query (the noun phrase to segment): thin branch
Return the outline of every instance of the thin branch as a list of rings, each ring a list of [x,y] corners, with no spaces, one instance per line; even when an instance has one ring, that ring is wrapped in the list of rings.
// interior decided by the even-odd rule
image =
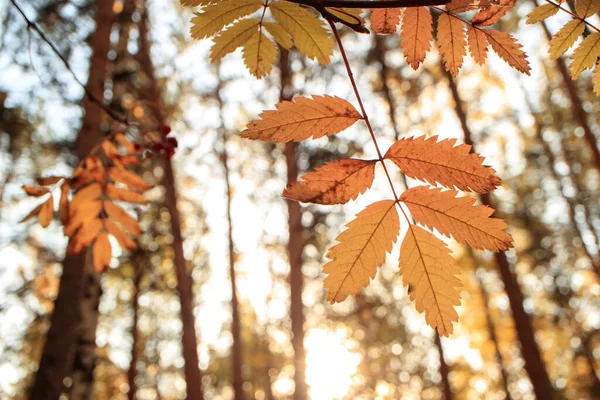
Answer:
[[[16,2],[16,0],[11,0],[11,2],[27,23],[28,30],[32,29],[37,32],[40,37],[52,50],[55,54],[62,62],[66,68],[70,73],[78,85],[82,87],[86,95],[90,101],[96,104],[113,119],[126,125],[132,125],[127,119],[110,108],[94,95],[79,79],[74,72],[65,58],[54,44],[48,38],[39,26],[35,22],[31,21]]]
[[[571,11],[564,8],[560,5],[550,0],[544,0],[547,2],[546,3],[550,4],[568,14],[573,18],[578,20],[582,22],[591,28],[600,33],[600,29],[595,26],[589,22],[584,18],[583,18],[572,12]]]

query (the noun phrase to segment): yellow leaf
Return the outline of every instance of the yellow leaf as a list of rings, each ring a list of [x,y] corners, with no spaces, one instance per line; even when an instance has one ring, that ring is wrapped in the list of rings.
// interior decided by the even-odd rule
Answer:
[[[534,24],[544,20],[554,15],[558,12],[559,8],[552,4],[544,4],[537,7],[528,15],[527,24]]]
[[[408,64],[416,70],[424,60],[427,53],[430,49],[433,37],[432,30],[432,18],[429,10],[425,7],[412,7],[404,9],[403,22],[400,35],[401,37],[401,46]]]
[[[65,236],[71,237],[81,225],[92,219],[96,219],[98,215],[102,210],[102,204],[100,200],[93,200],[81,204],[76,208],[72,207],[72,203],[71,202],[70,213],[67,225],[64,228],[64,232]]]
[[[447,139],[437,142],[438,137],[434,136],[426,140],[424,135],[416,138],[412,137],[400,140],[393,144],[384,157],[394,162],[404,174],[411,178],[427,182],[433,185],[440,184],[449,188],[455,187],[464,191],[472,190],[474,192],[483,194],[494,190],[501,184],[501,180],[494,175],[495,170],[482,165],[484,158],[474,153],[469,153],[471,146],[466,144],[455,146],[457,139]]]
[[[295,45],[300,53],[311,59],[315,59],[321,64],[328,65],[331,57],[333,53],[332,49],[335,43],[317,16],[297,4],[285,1],[280,1],[269,4],[269,8],[273,16],[280,24],[292,37]]]
[[[383,264],[386,257],[386,253],[391,251],[399,232],[399,223],[395,200],[384,200],[372,204],[358,214],[354,220],[347,224],[348,229],[340,234],[336,239],[339,243],[331,248],[326,255],[331,259],[323,268],[323,272],[328,275],[324,281],[324,287],[328,289],[327,300],[332,303],[344,301],[349,295],[356,295],[362,287],[366,287],[375,276],[377,267]]]
[[[140,226],[138,222],[134,219],[124,210],[108,200],[103,202],[104,209],[108,216],[120,224],[120,225],[134,236],[138,236],[142,231]]]
[[[260,79],[270,73],[277,59],[278,52],[274,43],[264,35],[261,31],[257,31],[243,46],[243,56],[244,62],[250,73],[258,79]]]
[[[337,161],[331,162],[302,177],[303,182],[296,182],[288,185],[283,194],[286,198],[298,201],[311,203],[332,205],[333,204],[342,204],[355,199],[361,194],[371,187],[374,177],[374,173],[376,161],[368,161],[356,159],[342,159]]]
[[[105,271],[110,267],[110,263],[112,256],[112,247],[110,243],[109,238],[107,233],[103,232],[96,239],[94,243],[93,250],[93,263],[95,268],[98,273],[101,273]]]
[[[69,243],[68,250],[69,254],[77,254],[90,245],[98,235],[102,228],[102,224],[100,219],[96,218],[89,221],[84,224],[78,229],[76,234],[72,237]]]
[[[418,312],[425,312],[426,323],[438,331],[441,336],[447,336],[453,332],[453,322],[458,321],[458,315],[454,307],[460,305],[460,295],[457,289],[462,286],[459,278],[457,277],[460,273],[458,266],[444,242],[431,233],[414,224],[410,226],[402,243],[400,253],[399,266],[404,285],[408,287],[410,299],[414,301]]]
[[[583,18],[588,18],[600,11],[600,0],[575,0],[575,10],[578,15]]]
[[[594,93],[598,96],[600,96],[600,69],[599,64],[596,64],[595,69],[594,67],[594,72],[593,76],[592,81],[594,85],[593,87]]]
[[[64,227],[68,223],[70,211],[68,195],[69,193],[70,187],[68,183],[64,183],[61,188],[61,196],[59,202],[59,218]]]
[[[382,8],[380,9],[374,9],[370,16],[371,24],[371,28],[375,33],[380,34],[391,34],[395,32],[397,27],[400,22],[401,10],[400,8]]]
[[[581,36],[585,29],[585,25],[583,21],[573,19],[570,21],[561,28],[550,41],[549,46],[550,59],[557,59],[563,55],[577,40]]]
[[[571,75],[573,79],[577,79],[583,70],[592,68],[595,65],[597,60],[600,55],[600,33],[592,33],[585,38],[579,46],[575,49],[571,58],[573,60],[569,67],[571,71]]]
[[[49,189],[44,187],[31,186],[27,185],[23,185],[22,188],[27,194],[27,195],[35,197],[40,197],[51,192]]]
[[[112,167],[108,171],[109,176],[113,181],[122,183],[132,188],[141,192],[145,192],[153,186],[136,174],[124,169]]]
[[[235,51],[239,47],[243,45],[256,33],[259,27],[259,21],[255,19],[246,19],[237,22],[214,39],[214,45],[211,49],[210,54],[211,62],[213,63],[218,61],[227,55]]]
[[[527,57],[518,43],[512,36],[504,32],[493,30],[483,30],[489,43],[494,51],[499,56],[512,67],[521,72],[530,75],[530,71],[531,69],[527,60]]]
[[[311,137],[315,139],[341,132],[353,124],[362,117],[350,103],[340,98],[324,95],[326,96],[315,96],[311,98],[297,97],[294,102],[283,101],[276,105],[277,110],[269,110],[263,112],[258,116],[262,119],[251,122],[241,134],[244,138],[282,143],[290,141],[302,141]]]
[[[78,190],[73,197],[71,204],[71,209],[75,210],[82,204],[98,198],[102,193],[102,187],[97,183],[95,182],[83,188]]]
[[[280,25],[278,23],[268,22],[263,22],[263,26],[267,31],[274,39],[280,46],[287,50],[289,50],[293,47],[293,43],[292,38],[288,32]]]
[[[202,13],[197,13],[195,17],[191,21],[193,25],[190,31],[192,38],[199,39],[203,39],[215,35],[227,26],[238,19],[255,12],[261,8],[262,4],[261,0],[225,0],[215,4],[210,5],[204,8]]]
[[[125,232],[112,221],[108,219],[105,219],[104,222],[105,229],[112,235],[113,235],[123,250],[132,250],[137,247],[135,242],[130,238],[126,232]]]
[[[439,45],[441,56],[446,70],[456,77],[459,70],[462,65],[464,56],[466,55],[466,35],[462,21],[443,12],[439,17],[437,31],[437,38]]]
[[[348,26],[360,27],[364,28],[365,21],[362,17],[363,10],[359,8],[348,8],[330,7],[326,7],[325,10],[332,15],[340,20],[339,22],[342,22],[348,24]],[[368,33],[368,31],[365,32]]]
[[[136,192],[131,191],[121,188],[117,187],[113,184],[106,184],[106,194],[114,200],[137,204],[148,204],[148,200],[142,195]]]
[[[45,228],[50,224],[53,218],[54,210],[54,206],[53,197],[52,195],[42,204],[41,209],[39,215],[40,221],[40,225]]]
[[[480,65],[484,65],[487,57],[487,49],[489,45],[487,38],[484,32],[479,29],[473,27],[468,25],[467,34],[468,42],[470,53],[475,62]]]
[[[418,186],[405,191],[400,198],[407,206],[416,222],[426,226],[431,229],[436,229],[443,235],[453,238],[461,244],[468,244],[477,249],[485,249],[493,251],[507,250],[512,247],[512,237],[504,230],[507,225],[503,220],[489,217],[494,211],[491,207],[483,206],[474,206],[475,199],[469,197],[455,198],[457,192],[453,190],[443,191],[439,189]]]

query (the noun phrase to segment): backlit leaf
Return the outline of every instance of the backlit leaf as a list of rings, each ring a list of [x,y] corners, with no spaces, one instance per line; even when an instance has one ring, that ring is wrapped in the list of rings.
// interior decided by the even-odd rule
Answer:
[[[104,201],[103,204],[104,209],[108,216],[118,223],[126,230],[134,236],[138,236],[142,231],[140,226],[138,222],[134,219],[124,210],[113,203],[109,201]]]
[[[585,28],[585,25],[583,21],[573,19],[564,25],[554,36],[550,42],[549,53],[551,59],[557,59],[563,55],[577,40],[583,33]]]
[[[440,51],[446,70],[454,76],[458,75],[459,70],[462,65],[464,56],[466,55],[466,35],[462,21],[443,12],[439,17],[437,29],[437,40],[439,45]]]
[[[214,44],[210,52],[210,58],[212,63],[217,62],[227,55],[233,52],[238,48],[242,46],[258,31],[259,25],[259,21],[255,19],[245,19],[237,22],[218,36],[213,40]]]
[[[530,75],[531,68],[525,54],[515,38],[504,32],[493,30],[483,30],[486,36],[488,41],[495,53],[512,67],[521,72]]]
[[[142,195],[136,192],[117,187],[113,184],[106,184],[106,194],[114,200],[137,204],[148,204],[148,200]]]
[[[468,244],[477,249],[485,249],[493,251],[507,250],[512,247],[512,237],[504,230],[507,225],[503,220],[489,217],[495,211],[491,208],[486,206],[474,206],[475,199],[468,197],[455,198],[457,192],[453,190],[444,191],[437,189],[418,186],[405,191],[399,199],[407,205],[415,221],[431,229],[435,229],[445,236],[452,236],[458,242],[464,245]]]
[[[470,53],[475,62],[480,65],[484,65],[487,58],[487,51],[489,44],[485,33],[478,29],[468,25],[467,34],[468,42]]]
[[[571,57],[572,62],[569,66],[572,78],[577,79],[582,72],[587,69],[591,69],[595,65],[597,60],[600,55],[600,33],[595,32],[587,36],[582,42],[574,51]]]
[[[600,9],[600,0],[575,0],[575,10],[578,15],[583,18],[587,18],[597,13]]]
[[[95,268],[98,273],[101,273],[105,271],[110,267],[110,263],[112,256],[112,247],[110,243],[109,238],[107,233],[104,232],[99,234],[99,235],[95,240],[93,248],[93,263]]]
[[[260,79],[270,73],[277,59],[278,52],[274,43],[261,32],[257,31],[243,46],[243,56],[244,62],[250,73],[258,79]]]
[[[416,70],[424,60],[427,53],[430,49],[433,36],[432,18],[429,10],[425,7],[410,7],[405,9],[403,17],[403,21],[400,35],[401,37],[401,46],[404,51],[404,55],[409,65]]]
[[[527,24],[534,24],[544,20],[554,15],[558,12],[559,8],[552,4],[544,4],[537,7],[528,15]]]
[[[285,190],[283,194],[286,198],[298,201],[319,204],[342,204],[355,199],[361,194],[371,187],[374,177],[375,161],[369,161],[354,159],[341,159],[327,164],[302,177],[303,181],[290,184]]]
[[[359,213],[354,220],[347,224],[348,229],[341,233],[336,239],[339,243],[332,247],[327,253],[327,257],[331,259],[323,268],[323,272],[328,275],[324,281],[324,286],[327,290],[327,300],[331,303],[341,302],[351,295],[357,294],[361,288],[366,287],[375,276],[377,267],[383,264],[386,257],[386,253],[391,251],[399,232],[399,223],[395,200],[384,200],[372,204]]]
[[[42,205],[39,215],[40,221],[40,225],[45,228],[50,224],[53,218],[54,211],[54,207],[53,196],[51,195]]]
[[[202,13],[197,13],[195,17],[191,21],[193,25],[190,31],[193,38],[198,39],[203,39],[215,35],[227,26],[238,19],[253,13],[260,9],[262,5],[261,0],[225,0],[217,4],[210,5],[204,8]]]
[[[132,250],[137,247],[135,242],[131,239],[127,233],[122,230],[119,226],[109,219],[104,219],[104,225],[105,229],[112,235],[113,235],[123,250]]]
[[[373,32],[380,34],[391,34],[395,32],[397,27],[400,22],[401,10],[400,8],[382,8],[378,9],[374,9],[371,14],[370,18],[371,22],[371,28]]]
[[[441,336],[447,336],[453,332],[453,322],[458,321],[458,315],[455,309],[460,303],[460,295],[457,289],[462,286],[458,276],[460,272],[456,263],[445,243],[431,233],[416,225],[412,225],[408,230],[401,246],[399,264],[400,271],[404,285],[409,287],[409,296],[415,303],[417,311],[424,312],[427,324],[437,329]]]

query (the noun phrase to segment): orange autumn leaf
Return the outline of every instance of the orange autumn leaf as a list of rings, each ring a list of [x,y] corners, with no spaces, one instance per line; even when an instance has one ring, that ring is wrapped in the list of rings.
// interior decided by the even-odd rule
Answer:
[[[395,32],[398,24],[400,23],[401,9],[399,8],[381,8],[379,9],[374,9],[371,14],[370,18],[371,22],[371,30],[378,34],[391,34]]]
[[[429,51],[433,37],[432,31],[433,27],[433,20],[427,7],[411,7],[404,10],[403,21],[400,35],[401,37],[401,46],[408,64],[416,70],[424,60],[427,52]]]
[[[95,219],[102,210],[102,205],[100,200],[91,200],[74,207],[70,207],[70,212],[68,222],[64,227],[64,235],[70,237],[76,232],[79,227],[92,219]]]
[[[240,135],[244,138],[281,143],[306,140],[311,137],[315,139],[341,132],[363,118],[350,103],[343,99],[326,95],[324,96],[315,96],[311,98],[297,97],[294,102],[284,101],[276,105],[277,110],[270,110],[264,111],[258,116],[262,119],[252,121]]]
[[[439,16],[437,30],[437,39],[439,46],[442,59],[446,70],[454,76],[457,76],[466,54],[466,35],[462,21],[448,14],[444,13]]]
[[[127,233],[122,230],[117,224],[107,218],[104,222],[105,229],[115,238],[121,247],[125,250],[132,250],[137,247],[135,242],[129,237]]]
[[[426,226],[431,229],[435,229],[443,235],[453,238],[462,245],[468,244],[477,249],[486,249],[492,251],[507,250],[512,247],[512,237],[504,230],[507,225],[503,220],[489,217],[495,211],[486,205],[474,206],[475,199],[470,197],[456,198],[457,192],[453,190],[443,191],[441,189],[418,186],[405,191],[400,198],[407,206],[416,222]]]
[[[332,260],[323,267],[323,273],[328,274],[323,283],[327,291],[327,300],[331,303],[341,302],[351,295],[357,294],[361,288],[366,287],[375,276],[377,268],[385,262],[386,253],[391,251],[399,232],[399,220],[394,200],[383,200],[370,205],[358,214],[355,219],[346,225],[348,229],[341,233],[336,239],[339,243],[331,248],[326,255]]]
[[[51,195],[42,205],[39,213],[40,225],[45,228],[50,224],[53,218],[54,208],[53,196]]]
[[[487,58],[487,51],[489,44],[487,38],[485,34],[482,30],[475,28],[471,26],[468,26],[467,33],[468,44],[471,55],[475,62],[480,65],[484,65]]]
[[[424,181],[433,185],[438,184],[452,189],[456,187],[464,191],[471,191],[482,194],[496,189],[501,183],[500,179],[494,175],[494,169],[482,165],[484,158],[474,153],[469,153],[471,146],[463,144],[455,147],[456,139],[448,139],[437,141],[438,137],[434,136],[428,139],[424,136],[401,139],[393,144],[384,157],[394,162],[404,174],[413,179]]]
[[[103,232],[96,239],[93,246],[93,264],[97,272],[101,273],[105,271],[110,267],[110,263],[112,256],[112,247],[107,233]]]
[[[504,32],[493,30],[482,30],[495,53],[512,67],[517,70],[527,75],[530,75],[531,68],[527,59],[527,57],[521,46],[514,37]]]
[[[462,286],[458,276],[460,272],[455,259],[451,256],[446,244],[431,233],[416,225],[411,225],[406,234],[401,246],[400,253],[399,266],[404,285],[408,286],[410,299],[414,301],[418,312],[424,312],[427,324],[437,329],[441,336],[447,336],[453,332],[453,322],[458,321],[458,315],[455,309],[460,303],[460,295],[457,289]]]
[[[79,228],[74,236],[70,239],[68,250],[69,254],[77,254],[89,246],[99,234],[102,228],[102,223],[99,218],[95,218],[85,223]]]
[[[130,187],[143,193],[153,186],[136,174],[129,171],[121,168],[112,167],[108,169],[108,175],[113,181],[122,183]]]
[[[312,172],[307,174],[302,177],[303,181],[292,183],[285,189],[283,194],[286,198],[298,201],[310,203],[331,205],[334,204],[342,204],[355,199],[361,194],[371,187],[374,177],[374,173],[376,161],[370,161],[355,159],[342,159],[337,161],[328,163]]]
[[[136,204],[148,204],[148,200],[142,195],[138,193],[118,187],[113,184],[108,183],[105,188],[107,196],[114,200],[126,202]]]
[[[488,26],[492,25],[497,22],[509,11],[513,8],[516,3],[516,0],[500,0],[495,4],[489,5],[480,11],[475,15],[471,21],[473,25],[484,26]]]
[[[70,188],[70,186],[68,183],[64,183],[61,188],[61,196],[59,202],[59,218],[64,227],[68,222],[70,211],[70,205],[68,196]]]
[[[27,194],[28,196],[39,197],[49,193],[50,191],[48,188],[35,186],[23,185],[22,188]]]
[[[109,201],[104,201],[103,204],[104,209],[108,216],[120,224],[123,228],[129,232],[134,236],[138,236],[142,231],[140,226],[138,222],[134,219],[124,210],[120,207]]]

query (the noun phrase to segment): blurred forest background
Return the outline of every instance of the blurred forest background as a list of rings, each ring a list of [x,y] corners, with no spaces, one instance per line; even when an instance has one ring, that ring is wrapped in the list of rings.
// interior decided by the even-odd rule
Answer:
[[[0,398],[5,399],[252,399],[600,399],[600,152],[600,103],[592,92],[591,73],[571,81],[562,58],[554,62],[547,55],[548,37],[570,17],[566,15],[529,27],[524,20],[536,2],[522,0],[501,23],[500,30],[516,34],[526,51],[533,68],[532,77],[518,75],[494,55],[484,68],[467,61],[457,80],[447,75],[434,53],[416,73],[405,64],[397,35],[375,37],[340,29],[366,105],[384,149],[399,137],[428,134],[472,144],[504,181],[501,189],[480,201],[494,206],[516,240],[514,250],[497,254],[455,248],[463,276],[461,317],[452,337],[440,339],[415,310],[397,273],[397,252],[389,258],[371,286],[355,297],[333,307],[325,302],[321,270],[325,253],[348,219],[382,194],[377,189],[350,205],[326,208],[285,201],[280,194],[286,183],[331,159],[375,153],[364,128],[305,144],[269,145],[239,139],[238,132],[261,111],[295,95],[327,93],[355,101],[338,51],[331,65],[324,68],[292,51],[282,51],[278,69],[259,82],[247,73],[238,51],[218,65],[208,64],[209,42],[189,39],[191,10],[172,0],[32,0],[18,2],[28,17],[37,23],[64,56],[79,79],[110,108],[151,124],[169,124],[180,145],[172,160],[155,157],[143,164],[142,176],[157,186],[147,193],[152,203],[138,211],[144,232],[137,241],[138,251],[114,253],[110,269],[100,277],[84,256],[65,256],[66,241],[57,222],[44,229],[33,222],[17,223],[35,204],[20,188],[41,176],[66,174],[100,137],[122,127],[88,99],[61,61],[31,28],[8,0],[1,1],[0,10]],[[135,129],[126,133],[135,140]]]

